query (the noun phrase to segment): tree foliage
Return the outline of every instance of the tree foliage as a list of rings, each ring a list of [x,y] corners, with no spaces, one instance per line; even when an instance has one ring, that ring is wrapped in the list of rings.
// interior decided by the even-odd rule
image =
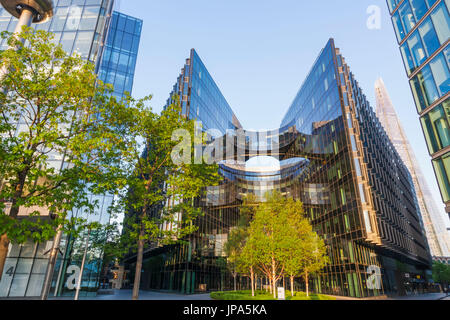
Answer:
[[[230,236],[230,246],[236,249],[236,263],[239,267],[239,272],[250,272],[253,284],[253,276],[259,273],[265,275],[270,281],[273,294],[276,298],[276,284],[281,278],[286,276],[290,277],[292,288],[294,278],[303,276],[307,284],[309,275],[320,271],[328,262],[325,244],[312,229],[310,222],[304,215],[302,202],[283,196],[280,192],[266,193],[266,201],[250,208],[252,212],[252,219],[247,229],[239,233],[239,237]],[[244,203],[243,210],[249,210],[249,203]],[[242,239],[245,234],[246,238]]]
[[[437,283],[444,284],[450,284],[450,265],[439,262],[434,262],[433,265],[432,274],[433,280]]]
[[[70,56],[58,45],[54,44],[53,34],[24,27],[19,36],[3,31],[0,38],[8,40],[9,49],[0,52],[1,85],[0,98],[0,231],[3,240],[0,250],[0,260],[4,260],[4,253],[10,241],[21,244],[29,240],[38,242],[51,239],[56,233],[57,226],[61,226],[66,233],[74,230],[74,226],[83,222],[68,214],[78,208],[89,214],[94,212],[99,203],[89,201],[88,194],[101,194],[112,192],[123,184],[117,170],[124,141],[109,127],[115,116],[115,110],[124,106],[127,101],[119,101],[111,95],[113,89],[97,80],[93,64],[75,54]],[[24,46],[18,38],[26,40]]]
[[[117,131],[123,131],[127,147],[122,154],[122,165],[121,170],[126,181],[127,188],[122,191],[117,203],[116,210],[127,213],[124,227],[125,231],[122,240],[129,248],[133,248],[137,255],[136,279],[134,289],[138,290],[142,264],[142,258],[144,247],[155,247],[179,242],[196,230],[194,221],[202,213],[197,203],[204,194],[206,187],[216,185],[219,180],[218,169],[217,165],[207,165],[203,158],[201,163],[195,164],[193,151],[198,144],[202,147],[205,140],[202,134],[200,141],[193,136],[196,126],[194,120],[187,120],[181,113],[181,108],[175,97],[175,103],[169,105],[159,114],[154,112],[147,103],[151,100],[150,96],[136,100],[131,98],[127,107],[117,111]],[[187,133],[187,141],[180,141],[180,136],[176,135],[177,131]],[[180,154],[174,151],[178,145],[183,143],[187,149],[181,149]],[[133,296],[137,300],[137,290]],[[186,159],[178,163],[177,159]]]

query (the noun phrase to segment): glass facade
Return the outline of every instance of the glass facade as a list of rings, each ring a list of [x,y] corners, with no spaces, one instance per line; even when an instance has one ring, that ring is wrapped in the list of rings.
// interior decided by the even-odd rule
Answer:
[[[142,21],[138,19],[113,11],[114,0],[60,0],[55,2],[55,16],[45,23],[32,26],[36,29],[45,30],[55,33],[55,42],[61,44],[68,53],[79,53],[81,57],[94,63],[100,80],[114,85],[114,95],[120,98],[126,90],[131,93],[138,50],[142,27]],[[3,277],[0,283],[0,297],[33,297],[40,296],[48,261],[48,250],[43,250],[43,245],[48,249],[52,247],[52,241],[42,244],[28,243],[24,245],[11,245]],[[75,292],[75,282],[84,251],[87,235],[74,239],[64,235],[60,245],[61,253],[57,260],[50,294],[58,296],[73,296]],[[95,295],[99,286],[99,280],[102,264],[103,253],[97,250],[89,249],[83,275],[80,296]],[[114,197],[110,195],[90,195],[90,202],[96,204],[96,209],[94,214],[87,217],[89,221],[96,221],[105,224],[109,223],[110,217],[108,211]],[[4,9],[0,9],[0,30],[14,31],[17,19],[11,17]],[[62,155],[54,155],[50,160],[51,165],[59,169],[65,163]],[[79,216],[85,216],[83,208],[69,214]],[[26,249],[32,253],[22,256]],[[97,235],[91,234],[91,240]],[[1,43],[3,50],[6,44]]]
[[[450,194],[449,185],[450,173],[445,165],[445,159],[450,155],[449,134],[449,115],[448,111],[450,83],[450,49],[449,45],[450,29],[449,0],[387,0],[398,42],[417,108],[429,150],[435,169],[443,200],[446,205],[447,211],[450,215]]]
[[[316,292],[358,297],[376,296],[391,292],[403,292],[409,289],[404,272],[420,275],[423,279],[431,261],[411,177],[362,92],[339,51],[331,39],[320,54],[283,120],[279,130],[264,132],[246,131],[234,124],[235,133],[224,136],[222,146],[231,144],[234,151],[222,158],[218,168],[223,180],[219,186],[208,188],[205,196],[195,203],[205,211],[197,220],[198,231],[187,238],[188,244],[154,249],[150,248],[145,254],[144,271],[141,284],[143,289],[162,289],[189,293],[233,289],[233,278],[226,269],[226,258],[223,248],[230,231],[236,226],[243,197],[251,192],[261,202],[266,191],[277,190],[301,200],[315,230],[326,242],[331,263],[320,275],[311,280],[311,286]],[[186,92],[183,98],[185,114],[191,114],[194,88],[187,78],[194,60],[192,53],[173,92]],[[227,116],[231,120],[230,114],[214,112],[215,105],[210,102],[209,109],[202,109],[190,116],[208,123],[208,117]],[[380,268],[382,280],[380,287],[373,287],[369,283],[373,268]],[[238,288],[248,288],[248,281],[244,278],[239,281]],[[127,259],[132,273],[134,256]],[[265,284],[267,279],[257,279],[258,285]]]
[[[195,50],[192,48],[190,56],[185,65],[179,77],[167,102],[167,105],[173,102],[172,96],[178,95],[182,106],[182,113],[191,119],[195,119],[202,122],[204,130],[214,129],[219,130],[223,135],[228,130],[233,130],[241,127],[241,125],[221,92]]]
[[[100,65],[99,75],[99,79],[106,83],[114,85],[114,94],[120,99],[125,91],[131,94],[133,86],[134,76],[143,22],[139,19],[117,12],[113,12],[109,32]]]

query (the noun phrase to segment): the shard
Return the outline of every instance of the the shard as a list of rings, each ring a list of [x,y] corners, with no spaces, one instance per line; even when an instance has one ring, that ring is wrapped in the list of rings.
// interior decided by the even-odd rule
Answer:
[[[388,134],[393,144],[411,173],[426,233],[431,252],[434,257],[450,256],[450,238],[446,231],[446,227],[441,210],[436,204],[413,151],[384,84],[381,78],[375,82],[376,99],[377,107],[376,112],[377,116]]]

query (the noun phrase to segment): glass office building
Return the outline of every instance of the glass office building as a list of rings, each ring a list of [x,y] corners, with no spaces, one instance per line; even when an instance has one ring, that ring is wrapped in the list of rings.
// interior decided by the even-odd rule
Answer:
[[[183,97],[183,111],[192,118],[202,120],[209,127],[222,123],[220,116],[231,125],[218,129],[235,129],[234,134],[229,132],[223,138],[222,146],[228,145],[234,152],[225,154],[219,164],[219,171],[223,179],[219,186],[208,188],[204,196],[195,203],[205,212],[196,222],[199,230],[188,237],[188,244],[148,249],[144,256],[144,271],[141,284],[143,289],[161,289],[189,293],[233,289],[233,280],[226,268],[226,258],[223,248],[229,233],[237,224],[243,196],[253,193],[261,202],[266,191],[276,190],[301,200],[315,230],[326,242],[331,263],[320,275],[311,280],[311,286],[316,292],[363,298],[390,293],[402,293],[416,286],[427,287],[426,279],[431,260],[411,176],[363,94],[348,66],[331,38],[320,54],[285,116],[279,130],[255,132],[243,130],[233,113],[228,108],[216,110],[222,96],[214,84],[206,93],[215,92],[220,99],[205,100],[206,106],[197,108],[198,100],[191,99],[197,88],[193,78],[201,71],[205,75],[204,67],[196,69],[195,63],[197,55],[192,52],[173,91]],[[379,270],[380,286],[372,286],[373,270]],[[239,288],[249,288],[248,281],[244,278],[239,280]],[[127,259],[132,273],[135,256]],[[267,279],[258,279],[258,285],[264,284]],[[416,279],[408,282],[408,275]]]
[[[64,50],[69,53],[79,53],[81,57],[94,63],[100,79],[115,86],[114,95],[120,98],[126,90],[131,92],[132,87],[137,54],[142,26],[142,21],[113,11],[114,0],[60,0],[55,2],[55,16],[46,23],[34,25],[35,29],[50,31],[55,34],[55,43],[61,44]],[[52,246],[52,240],[42,244],[32,243],[27,243],[23,245],[11,245],[0,285],[0,298],[36,297],[40,296],[48,262],[48,253]],[[75,292],[75,282],[77,278],[74,273],[75,267],[80,267],[85,245],[86,238],[73,239],[64,235],[60,245],[61,251],[56,264],[50,295],[74,296]],[[101,251],[89,249],[82,281],[80,296],[95,295],[97,290],[103,255]],[[97,221],[103,224],[109,223],[110,217],[107,211],[114,198],[109,195],[91,195],[90,201],[99,203],[94,215],[87,217],[92,221]],[[17,20],[9,15],[4,9],[0,9],[0,31],[14,31]],[[60,154],[48,159],[53,167],[59,168],[64,164],[64,158]],[[83,216],[83,209],[70,213],[76,216]],[[5,43],[1,43],[1,49],[5,49]]]
[[[450,215],[450,135],[449,124],[450,104],[449,100],[450,78],[449,64],[450,52],[449,43],[450,31],[449,0],[387,0],[388,5],[400,49],[412,90],[420,120],[428,146],[446,210]]]

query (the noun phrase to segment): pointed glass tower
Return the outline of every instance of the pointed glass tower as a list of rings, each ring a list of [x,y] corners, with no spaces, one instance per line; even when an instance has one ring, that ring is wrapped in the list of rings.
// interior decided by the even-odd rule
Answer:
[[[418,201],[424,224],[429,245],[433,256],[437,257],[448,256],[450,253],[450,240],[446,230],[444,220],[439,208],[436,204],[427,183],[419,166],[413,150],[409,142],[402,125],[398,117],[386,88],[381,78],[376,81],[375,85],[377,108],[376,113],[391,140],[411,174],[416,192]]]

